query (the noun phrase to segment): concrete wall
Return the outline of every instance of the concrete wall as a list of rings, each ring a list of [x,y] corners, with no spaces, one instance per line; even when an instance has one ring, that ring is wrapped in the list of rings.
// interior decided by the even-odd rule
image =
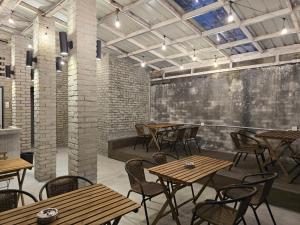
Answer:
[[[300,125],[300,101],[299,97],[300,93],[300,64],[295,64],[272,67],[235,71],[195,77],[175,79],[166,84],[153,84],[151,87],[151,116],[152,120],[181,122],[188,123],[196,123],[205,122],[206,124],[221,125],[231,125],[267,128],[290,129],[295,125]],[[204,143],[212,149],[230,151],[232,148],[229,132],[233,129],[216,127],[202,127],[198,133],[204,138]]]
[[[136,123],[149,121],[150,102],[149,101],[150,91],[149,86],[150,84],[148,71],[140,67],[135,66],[131,59],[119,59],[114,56],[106,54],[98,63],[97,67],[98,89],[99,118],[98,126],[99,132],[99,147],[102,154],[107,155],[107,140],[126,136],[135,135],[135,130],[134,125]]]

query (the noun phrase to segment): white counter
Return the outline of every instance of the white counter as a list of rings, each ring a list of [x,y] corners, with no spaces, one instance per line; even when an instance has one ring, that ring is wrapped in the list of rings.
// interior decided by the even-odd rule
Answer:
[[[0,152],[7,152],[9,158],[13,158],[20,157],[20,134],[21,130],[20,128],[10,127],[9,128],[1,129],[0,130]]]

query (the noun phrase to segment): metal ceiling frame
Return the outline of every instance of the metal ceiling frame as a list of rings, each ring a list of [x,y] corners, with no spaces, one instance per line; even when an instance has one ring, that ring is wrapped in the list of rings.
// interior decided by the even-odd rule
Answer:
[[[156,0],[160,5],[171,13],[174,17],[153,25],[149,24],[142,18],[134,14],[131,10],[142,4],[145,4],[151,0],[137,0],[125,6],[123,6],[113,0],[103,0],[114,8],[117,9],[131,20],[140,25],[142,28],[129,34],[125,34],[116,29],[105,24],[105,20],[115,16],[116,12],[111,12],[98,20],[98,25],[102,27],[118,37],[118,38],[103,43],[103,48],[110,48],[120,53],[119,58],[129,57],[139,62],[143,61],[134,55],[148,52],[158,57],[145,63],[154,70],[172,71],[179,70],[180,65],[173,59],[185,56],[192,57],[193,52],[190,51],[183,46],[182,43],[200,38],[206,42],[211,47],[196,49],[196,54],[212,51],[216,51],[224,56],[218,60],[224,60],[230,63],[234,60],[235,56],[229,56],[225,49],[231,48],[237,46],[252,43],[262,56],[267,51],[260,46],[259,41],[275,38],[281,36],[280,32],[258,36],[254,37],[249,31],[247,26],[259,23],[269,19],[290,15],[294,28],[290,28],[288,34],[297,34],[300,41],[300,25],[297,17],[296,12],[300,10],[300,6],[293,7],[291,0],[286,0],[287,8],[282,9],[244,20],[240,20],[233,8],[232,13],[235,19],[232,23],[220,27],[205,31],[201,31],[198,27],[191,22],[190,19],[216,9],[223,7],[228,12],[230,7],[227,0],[219,0],[214,3],[208,5],[191,11],[186,13],[180,13],[169,3],[165,0]],[[161,43],[150,46],[146,46],[133,38],[143,34],[149,33],[156,36],[163,41],[163,35],[157,31],[157,29],[180,22],[190,29],[193,33],[192,35],[172,40],[167,37],[165,44],[173,47],[181,53],[165,56],[156,51],[161,47]],[[208,37],[209,36],[231,30],[237,28],[241,29],[248,38],[219,45],[214,44]],[[60,10],[65,7],[67,0],[61,0],[51,6],[47,10],[42,11],[26,3],[21,0],[17,0],[15,7],[18,5],[32,11],[37,14],[51,17]],[[125,52],[113,45],[125,40],[137,46],[140,49],[130,52]],[[204,63],[208,63],[213,60],[204,61],[184,64],[184,68],[192,68],[196,65],[200,65]],[[152,64],[165,61],[173,65],[170,67],[160,68]],[[13,34],[19,31],[2,25],[1,29]],[[241,60],[245,60],[244,58],[245,54],[256,56],[257,52],[238,54],[238,56]],[[64,27],[68,26],[65,22],[55,17],[56,23]],[[31,24],[20,33],[26,35],[32,24]],[[2,4],[9,1],[4,0]]]

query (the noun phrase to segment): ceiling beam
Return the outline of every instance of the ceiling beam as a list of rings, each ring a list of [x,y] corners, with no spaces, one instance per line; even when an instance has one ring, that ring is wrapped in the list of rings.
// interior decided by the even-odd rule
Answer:
[[[192,18],[197,16],[202,15],[211,11],[215,10],[224,6],[224,3],[219,1],[212,3],[208,5],[201,7],[186,13],[182,15],[182,19],[185,20],[192,19]]]
[[[42,14],[43,16],[50,17],[54,16],[57,12],[66,6],[68,2],[67,0],[60,0],[60,1],[56,3],[48,9]]]
[[[291,16],[292,22],[294,26],[297,30],[300,30],[300,28],[297,16],[294,10],[293,11],[293,6],[290,0],[286,0],[286,3],[289,10],[290,8],[291,12]],[[297,35],[299,41],[300,39],[300,35],[298,32]]]

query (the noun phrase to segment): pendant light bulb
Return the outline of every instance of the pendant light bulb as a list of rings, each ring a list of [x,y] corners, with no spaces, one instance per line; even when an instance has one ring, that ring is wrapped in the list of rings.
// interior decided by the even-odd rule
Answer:
[[[193,58],[192,56],[192,60],[194,63],[197,59],[195,51],[195,49],[192,51],[194,51]]]
[[[216,38],[217,42],[220,42],[220,35],[218,33]]]
[[[215,66],[215,68],[218,67],[217,58],[215,54],[214,68]]]
[[[146,65],[144,58],[144,57],[143,55],[143,59],[141,63],[141,67],[144,68]]]
[[[198,3],[200,1],[196,0],[195,1],[195,3]]]
[[[121,24],[119,18],[119,9],[117,9],[116,19],[115,22],[115,26],[116,28],[120,28]]]
[[[33,48],[31,44],[28,44],[27,48],[30,49],[32,49]]]
[[[10,17],[9,16],[8,22],[11,24],[15,24],[14,20]]]
[[[180,70],[183,70],[184,68],[184,66],[182,64],[180,67]]]
[[[62,59],[61,61],[61,65],[65,65],[65,63]]]
[[[165,51],[167,48],[165,40],[166,36],[164,34],[164,37],[162,38],[164,38],[162,46],[162,50]]]
[[[281,35],[283,35],[287,34],[288,31],[286,27],[286,18],[283,18],[283,27],[281,31]]]
[[[230,6],[228,18],[227,19],[228,23],[230,23],[234,21],[234,18],[232,14],[232,3],[230,0],[230,5],[228,6]]]

